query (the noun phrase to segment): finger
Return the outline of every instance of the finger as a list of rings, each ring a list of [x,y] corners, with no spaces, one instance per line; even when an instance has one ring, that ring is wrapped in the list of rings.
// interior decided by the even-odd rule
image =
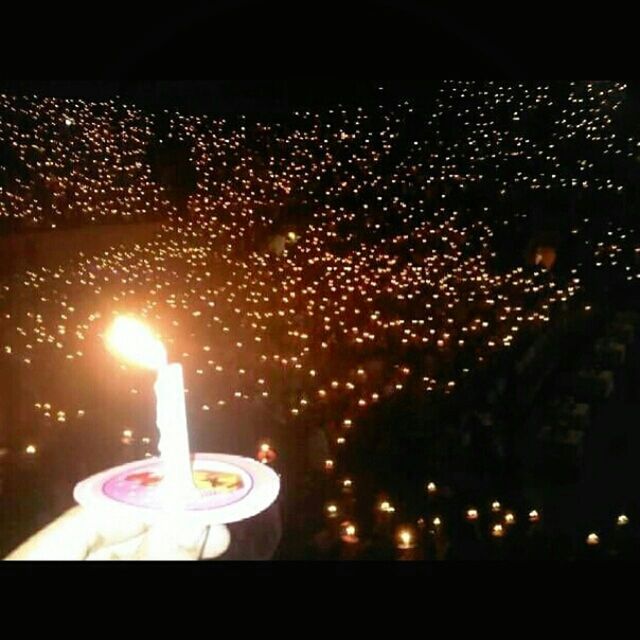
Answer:
[[[117,560],[130,560],[141,559],[142,555],[142,551],[146,534],[146,532],[135,537],[113,545],[100,547],[95,550],[90,552],[86,559],[88,561]]]
[[[69,510],[33,536],[11,553],[6,559],[11,560],[81,560],[86,557],[89,547],[95,544],[97,537],[97,530],[87,518],[82,507],[77,506]]]
[[[158,560],[188,560],[209,559],[217,557],[226,551],[230,543],[230,536],[228,528],[223,525],[216,525],[209,528],[182,526],[168,529],[166,523],[153,526],[144,537],[144,541],[138,549],[135,559]]]
[[[196,558],[203,559],[211,559],[221,556],[229,547],[231,539],[229,529],[224,525],[212,525],[205,533],[205,537],[204,544],[197,548],[197,553]]]
[[[144,537],[142,545],[139,548],[135,557],[130,559],[143,560],[180,561],[196,559],[196,555],[193,549],[187,549],[179,546],[163,537],[159,536],[151,529]]]
[[[116,517],[107,517],[103,515],[93,516],[93,522],[97,532],[95,543],[89,550],[91,555],[103,548],[116,546],[131,540],[136,539],[148,530],[148,525],[136,518]]]

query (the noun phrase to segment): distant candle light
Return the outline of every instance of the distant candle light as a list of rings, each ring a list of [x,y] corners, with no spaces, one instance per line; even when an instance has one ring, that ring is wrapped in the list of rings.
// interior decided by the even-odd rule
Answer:
[[[413,533],[408,528],[402,528],[398,533],[398,549],[410,549],[415,547],[415,543]]]
[[[338,508],[336,504],[335,503],[331,503],[326,506],[327,517],[328,516],[329,518],[333,518],[337,517],[338,513]]]
[[[341,526],[341,533],[340,538],[345,542],[351,544],[357,543],[360,540],[357,536],[357,529],[354,523],[348,521],[344,521]]]
[[[391,513],[395,512],[395,508],[393,507],[389,501],[382,501],[379,507],[379,510],[385,513]]]

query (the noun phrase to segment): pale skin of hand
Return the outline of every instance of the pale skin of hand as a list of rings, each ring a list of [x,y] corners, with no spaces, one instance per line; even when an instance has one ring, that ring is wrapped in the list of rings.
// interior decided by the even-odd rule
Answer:
[[[10,554],[5,560],[139,560],[162,559],[185,560],[210,559],[220,556],[229,547],[230,537],[228,529],[222,525],[212,527],[208,530],[199,527],[181,531],[176,543],[168,546],[163,542],[167,540],[159,526],[152,528],[139,522],[111,518],[100,521],[90,516],[83,507],[75,506],[26,541]],[[163,543],[159,552],[158,542]]]

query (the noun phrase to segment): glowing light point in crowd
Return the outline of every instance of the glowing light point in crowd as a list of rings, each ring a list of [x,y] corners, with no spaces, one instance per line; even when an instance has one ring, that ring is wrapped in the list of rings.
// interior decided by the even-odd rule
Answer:
[[[410,530],[406,529],[399,530],[398,539],[398,548],[403,549],[410,549],[415,546],[412,534]]]
[[[276,458],[276,454],[275,452],[268,443],[262,443],[259,450],[257,455],[257,459],[263,464],[269,464],[273,462]]]
[[[355,544],[359,542],[359,539],[357,535],[357,529],[354,523],[348,521],[344,521],[341,526],[341,532],[340,536],[343,542],[350,544]]]
[[[328,516],[329,518],[333,518],[337,517],[338,513],[338,508],[336,504],[332,503],[331,503],[326,506],[327,517]]]
[[[107,335],[107,345],[117,354],[134,364],[157,371],[157,378],[154,388],[157,400],[157,412],[156,421],[160,436],[158,447],[163,465],[164,475],[162,485],[167,505],[184,503],[196,492],[191,466],[182,368],[180,364],[169,364],[165,348],[145,325],[133,318],[125,316],[118,316]]]

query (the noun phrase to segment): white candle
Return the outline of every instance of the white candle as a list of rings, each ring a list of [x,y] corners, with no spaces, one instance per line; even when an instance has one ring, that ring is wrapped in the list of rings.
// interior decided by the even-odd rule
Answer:
[[[157,427],[160,433],[160,438],[158,446],[164,469],[164,477],[162,487],[166,493],[168,502],[173,503],[188,499],[194,488],[191,465],[183,381],[183,373],[181,364],[166,364],[158,369],[158,376],[154,387],[157,400]]]
[[[182,366],[178,364],[168,364],[165,348],[146,326],[132,318],[121,316],[116,319],[107,336],[107,344],[121,356],[133,363],[157,371],[157,379],[154,387],[156,395],[156,423],[160,434],[159,449],[164,471],[162,486],[167,510],[172,510],[183,505],[196,490],[194,485],[191,466],[185,403]]]

